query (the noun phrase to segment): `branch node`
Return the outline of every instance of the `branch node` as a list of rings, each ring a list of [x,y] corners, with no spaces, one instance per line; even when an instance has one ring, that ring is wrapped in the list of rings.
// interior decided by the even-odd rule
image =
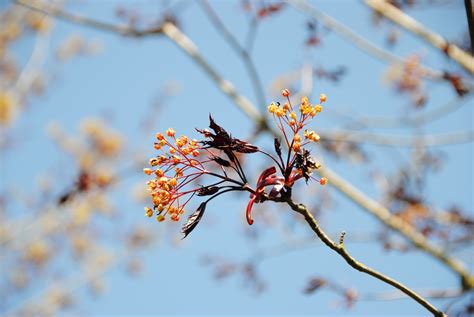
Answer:
[[[346,232],[344,231],[343,230],[340,234],[339,241],[339,246],[340,248],[344,248],[344,241]]]

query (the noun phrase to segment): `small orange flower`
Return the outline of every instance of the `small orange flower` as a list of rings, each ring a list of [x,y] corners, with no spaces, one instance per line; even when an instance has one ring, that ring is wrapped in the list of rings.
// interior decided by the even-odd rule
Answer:
[[[153,210],[151,208],[147,207],[145,207],[146,214],[148,217],[152,217],[153,215]]]
[[[170,137],[174,137],[175,136],[175,132],[172,128],[168,128],[166,132],[166,135]]]

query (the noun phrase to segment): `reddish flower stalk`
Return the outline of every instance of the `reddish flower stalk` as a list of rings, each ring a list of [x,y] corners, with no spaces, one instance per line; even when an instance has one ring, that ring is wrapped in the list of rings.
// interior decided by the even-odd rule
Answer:
[[[280,141],[275,137],[275,157],[251,144],[233,137],[210,117],[210,130],[195,129],[206,138],[202,141],[190,140],[185,135],[177,138],[174,130],[170,128],[166,132],[166,136],[160,133],[156,135],[155,149],[162,153],[150,159],[151,168],[144,168],[146,175],[154,175],[154,179],[147,181],[148,188],[153,204],[153,208],[145,207],[147,216],[151,217],[155,214],[158,221],[164,221],[168,214],[173,221],[179,221],[181,215],[185,213],[185,207],[194,196],[209,196],[188,219],[182,230],[185,237],[194,229],[202,217],[208,202],[222,194],[232,191],[250,191],[250,198],[246,210],[246,218],[249,225],[253,224],[251,213],[254,203],[275,199],[280,195],[291,195],[291,188],[297,180],[304,178],[307,182],[312,176],[312,171],[320,167],[311,157],[309,151],[303,147],[310,143],[319,141],[319,135],[313,131],[303,130],[312,118],[316,116],[323,108],[318,104],[314,106],[309,103],[308,98],[303,97],[297,114],[291,103],[289,90],[285,89],[282,94],[288,101],[282,106],[274,102],[269,105],[268,110],[272,114],[288,148],[285,160],[281,147]],[[278,176],[276,166],[270,166],[261,173],[257,181],[255,189],[249,186],[246,174],[239,160],[239,154],[247,154],[259,152],[274,160],[281,174]],[[204,174],[216,178],[216,182],[208,185],[194,185]],[[326,96],[322,94],[319,100],[321,104],[326,101]],[[318,180],[322,186],[328,182],[323,178]],[[265,189],[270,186],[271,190],[267,193]]]

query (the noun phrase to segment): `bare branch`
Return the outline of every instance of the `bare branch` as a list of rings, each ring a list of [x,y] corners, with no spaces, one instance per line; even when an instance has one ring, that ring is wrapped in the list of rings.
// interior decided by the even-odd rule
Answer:
[[[454,44],[447,41],[440,35],[432,31],[388,2],[384,0],[365,0],[366,4],[380,14],[407,30],[423,39],[430,44],[440,50],[463,67],[472,74],[474,74],[474,58],[466,52]]]
[[[323,231],[314,217],[304,205],[295,203],[288,197],[282,201],[287,203],[293,210],[302,215],[315,233],[326,245],[337,253],[351,266],[357,270],[363,272],[376,278],[398,289],[419,303],[435,316],[440,317],[446,316],[443,312],[439,310],[424,298],[406,286],[399,282],[369,267],[358,261],[349,254],[345,248],[343,243],[339,244],[335,242]]]

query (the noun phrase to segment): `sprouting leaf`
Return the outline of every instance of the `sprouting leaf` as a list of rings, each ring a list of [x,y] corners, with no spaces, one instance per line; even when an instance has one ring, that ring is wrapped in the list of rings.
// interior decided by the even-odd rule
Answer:
[[[215,132],[217,136],[227,136],[229,139],[230,137],[227,131],[217,124],[215,122],[211,115],[209,115],[210,124],[209,127]]]
[[[210,159],[214,161],[218,164],[225,167],[230,167],[231,165],[232,164],[228,161],[220,157],[215,156],[210,158]]]
[[[197,190],[197,196],[207,196],[212,195],[218,192],[220,188],[216,186],[212,186],[208,187],[206,186],[204,186],[200,188],[198,192]]]
[[[237,152],[244,153],[254,153],[258,151],[258,147],[255,146],[245,141],[240,140],[236,138],[233,138],[232,140],[231,149]]]
[[[282,154],[281,148],[281,144],[279,140],[275,136],[274,141],[274,145],[275,151],[280,158]]]
[[[206,202],[202,202],[199,206],[195,212],[189,216],[187,222],[183,225],[182,230],[182,232],[184,235],[182,239],[186,238],[194,229],[200,221],[204,213],[206,206]]]
[[[232,138],[230,134],[224,129],[215,122],[211,115],[209,117],[210,123],[209,127],[215,132],[213,133],[206,130],[202,130],[196,129],[199,133],[203,134],[206,138],[210,138],[211,140],[201,142],[203,144],[216,149],[233,151],[241,153],[254,153],[258,151],[258,147],[255,146],[247,142],[240,140],[236,138]]]

